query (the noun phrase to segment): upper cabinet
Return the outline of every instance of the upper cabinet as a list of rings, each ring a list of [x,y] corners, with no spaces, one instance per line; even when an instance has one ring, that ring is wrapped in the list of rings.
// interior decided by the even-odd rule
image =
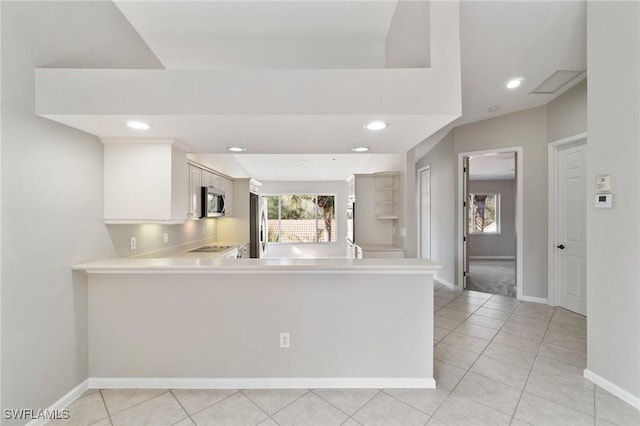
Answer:
[[[399,172],[382,172],[374,174],[375,184],[375,214],[378,219],[398,219],[398,184]]]
[[[161,223],[170,224],[183,223],[188,217],[189,202],[188,197],[188,189],[189,174],[186,153],[174,140],[125,140],[103,140],[104,148],[104,218],[106,223],[117,224],[146,223]]]
[[[354,175],[353,175],[348,178],[347,177],[348,189],[348,201],[355,201],[356,199],[356,179]]]
[[[222,176],[196,163],[189,163],[189,219],[197,219],[201,217],[201,204],[202,206],[201,191],[201,187],[213,187],[222,191],[225,195],[225,216],[233,216],[234,198],[234,187],[232,179]]]
[[[198,219],[201,215],[201,186],[203,186],[204,174],[202,169],[189,163],[189,204],[188,219]]]
[[[218,183],[219,187],[224,191],[225,195],[225,216],[233,216],[234,212],[234,185],[232,180],[223,177],[220,177]]]

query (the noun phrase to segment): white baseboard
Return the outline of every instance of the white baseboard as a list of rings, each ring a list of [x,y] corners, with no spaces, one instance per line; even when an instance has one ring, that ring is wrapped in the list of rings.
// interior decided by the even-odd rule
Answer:
[[[469,256],[470,261],[471,260],[515,260],[515,256]]]
[[[58,400],[45,410],[51,412],[57,410],[63,410],[84,393],[89,387],[89,379],[82,382]],[[47,419],[35,419],[26,424],[28,426],[39,426],[44,424],[50,420]]]
[[[302,388],[306,389],[337,388],[402,388],[433,389],[436,384],[434,378],[89,378],[89,387],[102,389],[117,388],[161,388],[184,389],[291,389]]]
[[[529,296],[522,295],[519,300],[529,302],[531,302],[543,304],[548,304],[548,299],[544,298]]]
[[[602,388],[610,393],[634,407],[640,411],[640,398],[626,391],[618,386],[614,384],[588,369],[585,369],[583,373],[584,377]]]
[[[451,289],[455,289],[455,285],[441,278],[434,276],[434,281],[447,287]]]

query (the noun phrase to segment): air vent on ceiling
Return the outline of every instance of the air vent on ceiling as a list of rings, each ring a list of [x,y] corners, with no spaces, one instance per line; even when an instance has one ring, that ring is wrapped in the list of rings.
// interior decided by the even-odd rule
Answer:
[[[529,93],[542,94],[550,94],[554,93],[562,87],[583,73],[585,71],[558,70],[546,79],[531,92]]]

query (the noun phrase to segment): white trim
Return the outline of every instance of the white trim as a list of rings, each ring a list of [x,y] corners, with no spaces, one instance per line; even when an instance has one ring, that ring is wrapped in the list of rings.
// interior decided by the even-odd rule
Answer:
[[[90,388],[110,389],[115,388],[138,388],[142,389],[153,388],[194,389],[282,389],[361,388],[401,388],[434,389],[436,385],[434,378],[101,378],[89,378]]]
[[[521,295],[518,299],[523,301],[544,304],[548,304],[548,299],[538,297]]]
[[[434,282],[436,282],[445,286],[451,289],[455,289],[455,285],[441,278],[437,277],[434,276]]]
[[[86,379],[50,406],[44,411],[49,411],[60,410],[64,409],[86,392],[89,388],[90,379]],[[26,424],[29,426],[39,426],[44,424],[50,420],[47,419],[35,419]]]
[[[431,236],[431,190],[429,190],[428,198],[428,221],[426,224],[428,231],[429,239],[427,247],[427,253],[423,256],[422,250],[423,244],[422,237],[423,239],[423,234],[422,195],[422,173],[428,170],[429,182],[431,181],[431,175],[430,171],[431,165],[429,164],[422,167],[417,170],[417,174],[418,190],[417,189],[418,197],[417,209],[418,211],[418,235],[419,239],[418,246],[418,258],[430,258]]]
[[[188,144],[181,140],[172,138],[136,137],[108,137],[100,139],[103,144],[169,144],[187,153],[191,152],[192,150]]]
[[[548,278],[547,282],[548,304],[556,307],[558,298],[557,294],[556,275],[556,259],[557,251],[554,243],[556,236],[558,224],[557,209],[557,172],[559,150],[574,145],[586,144],[587,134],[586,132],[551,142],[548,145],[548,257]]]
[[[219,264],[216,269],[206,266],[199,269],[196,266],[191,269],[175,267],[146,267],[143,265],[137,268],[121,266],[111,267],[98,267],[74,268],[73,270],[80,271],[84,271],[88,274],[178,274],[182,275],[187,274],[242,274],[246,275],[257,274],[286,274],[317,275],[334,274],[353,275],[364,274],[393,275],[421,275],[434,274],[435,270],[442,269],[441,267],[428,266],[422,267],[415,267],[399,264],[395,269],[392,265],[388,268],[381,267],[376,268],[369,265],[365,268],[361,268],[354,264],[351,269],[302,269],[279,267],[249,269],[235,268],[226,268],[224,264]],[[344,259],[344,257],[331,257],[326,259]]]
[[[515,256],[469,256],[469,259],[474,260],[515,260]]]
[[[517,299],[523,300],[523,289],[525,284],[523,278],[523,211],[524,168],[523,153],[523,147],[509,147],[478,151],[458,153],[458,166],[457,177],[458,185],[456,205],[457,217],[457,249],[458,253],[457,262],[457,281],[461,287],[463,280],[463,268],[464,262],[463,243],[462,238],[464,230],[464,214],[460,201],[464,199],[463,174],[463,161],[464,157],[475,156],[494,153],[505,153],[512,152],[516,153],[516,212],[515,216],[516,242],[516,281]]]
[[[588,369],[585,369],[583,373],[584,377],[595,384],[599,386],[608,392],[629,404],[640,411],[640,398],[632,394],[609,381],[605,379],[599,375]]]

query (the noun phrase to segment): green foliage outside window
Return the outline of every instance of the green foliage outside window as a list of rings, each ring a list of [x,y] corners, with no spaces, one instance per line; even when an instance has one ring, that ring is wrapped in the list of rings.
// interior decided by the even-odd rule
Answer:
[[[469,194],[469,207],[468,228],[470,233],[499,233],[499,194]]]
[[[268,242],[295,243],[335,242],[335,195],[290,194],[267,196]]]

